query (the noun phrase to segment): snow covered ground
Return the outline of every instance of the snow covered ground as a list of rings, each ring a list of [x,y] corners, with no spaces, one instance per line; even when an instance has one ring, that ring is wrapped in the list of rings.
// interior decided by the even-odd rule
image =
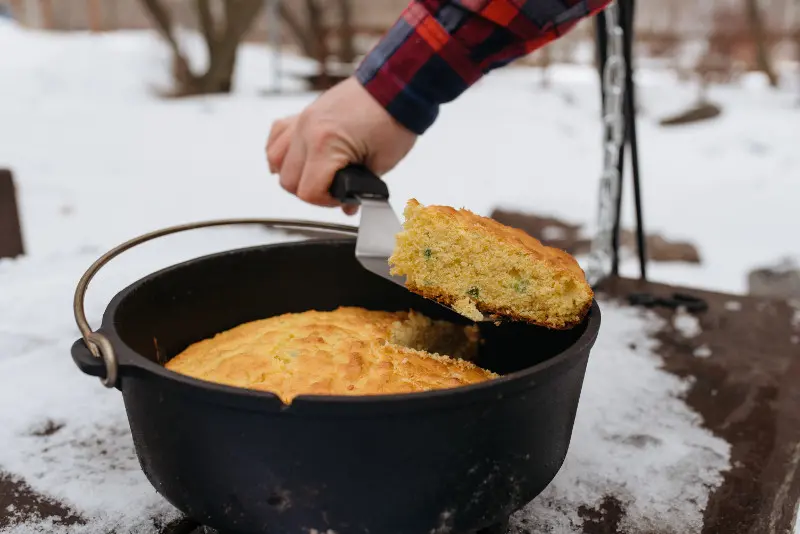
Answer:
[[[27,257],[0,262],[0,405],[16,407],[0,411],[0,465],[35,482],[35,489],[63,498],[83,513],[110,512],[97,528],[141,533],[144,514],[172,516],[174,512],[153,493],[134,461],[120,398],[77,372],[67,357],[68,346],[77,336],[70,309],[72,292],[80,274],[105,250],[135,235],[167,225],[223,217],[290,217],[356,223],[337,211],[309,206],[284,193],[266,169],[262,148],[272,120],[302,109],[314,96],[300,91],[275,98],[260,93],[271,86],[269,52],[251,45],[241,52],[236,95],[167,101],[152,96],[153,87],[166,86],[166,56],[160,42],[149,33],[43,35],[0,24],[0,167],[11,167],[18,183]],[[652,265],[653,279],[742,293],[747,269],[788,256],[800,257],[798,197],[800,193],[799,112],[789,91],[770,92],[756,83],[712,90],[712,98],[726,108],[721,119],[686,128],[660,129],[656,119],[689,103],[694,91],[662,71],[640,72],[640,145],[647,229],[697,243],[705,263],[700,267]],[[439,121],[398,168],[388,176],[397,211],[412,196],[425,203],[447,203],[487,214],[496,206],[520,208],[592,225],[601,156],[597,78],[589,67],[554,68],[552,89],[540,90],[534,69],[508,69],[491,76],[444,110]],[[657,519],[667,500],[682,496],[683,532],[695,531],[704,500],[727,463],[728,445],[701,429],[696,415],[679,399],[686,384],[660,370],[645,333],[659,326],[651,317],[606,305],[603,329],[587,379],[584,402],[576,424],[576,446],[555,483],[522,514],[571,531],[576,506],[596,503],[609,480],[631,492],[631,522]],[[94,326],[115,291],[148,272],[200,254],[277,239],[259,229],[199,231],[147,245],[116,260],[92,284],[86,307]],[[607,433],[646,427],[664,446],[616,459]],[[117,452],[122,467],[111,480],[102,462],[96,465],[78,445],[98,438]],[[25,430],[49,417],[66,425],[61,432],[39,443]],[[608,391],[609,377],[621,364],[638,372]],[[669,406],[669,419],[650,422],[649,406]],[[31,391],[48,384],[41,395],[29,396],[24,409],[15,405],[21,391]],[[285,67],[297,73],[312,68],[307,62],[286,57]],[[648,463],[656,474],[644,482],[633,468]],[[587,487],[576,492],[574,477],[588,473]],[[104,477],[104,493],[96,492],[95,477]],[[30,524],[11,531],[28,534]],[[625,349],[634,338],[640,350]],[[673,442],[680,428],[684,442]]]

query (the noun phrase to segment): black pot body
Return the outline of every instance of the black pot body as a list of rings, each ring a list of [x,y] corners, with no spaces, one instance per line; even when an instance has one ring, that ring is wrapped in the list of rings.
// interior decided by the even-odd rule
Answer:
[[[539,494],[557,474],[567,452],[589,352],[599,328],[599,311],[595,303],[585,324],[570,331],[556,332],[523,324],[482,325],[485,343],[478,363],[503,375],[500,379],[469,387],[414,394],[371,397],[299,397],[288,407],[274,395],[205,383],[167,371],[162,364],[189,344],[246,321],[283,313],[352,305],[388,310],[416,309],[428,315],[467,323],[463,318],[364,270],[354,258],[354,240],[326,240],[263,246],[204,257],[155,273],[119,293],[108,307],[101,330],[112,342],[120,364],[119,387],[123,396],[136,450],[143,470],[158,492],[191,518],[226,533],[327,533],[414,534],[471,532],[501,521]],[[85,373],[102,376],[104,372],[79,339],[73,346],[73,358]]]

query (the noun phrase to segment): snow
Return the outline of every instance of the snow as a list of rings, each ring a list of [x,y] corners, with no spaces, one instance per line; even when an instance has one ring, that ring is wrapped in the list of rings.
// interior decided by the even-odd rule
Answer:
[[[712,354],[712,350],[708,346],[704,344],[694,349],[693,354],[695,357],[702,358],[709,358]]]
[[[125,240],[154,229],[190,221],[232,217],[300,218],[356,224],[339,211],[309,206],[284,192],[267,169],[262,149],[272,121],[300,110],[315,97],[285,80],[286,95],[269,97],[271,54],[262,46],[245,46],[241,53],[235,94],[173,101],[157,98],[153,91],[166,86],[167,55],[156,35],[144,32],[41,34],[0,22],[0,58],[0,167],[11,167],[17,183],[27,257],[0,261],[0,457],[1,468],[25,479],[35,490],[59,499],[93,520],[85,526],[69,528],[70,534],[114,532],[144,534],[153,530],[151,517],[172,518],[176,512],[151,490],[135,460],[120,396],[77,371],[69,357],[69,346],[78,335],[69,307],[78,277],[103,252]],[[800,192],[800,155],[796,148],[800,112],[788,90],[771,92],[756,84],[711,88],[711,98],[725,107],[719,120],[680,128],[660,129],[657,119],[688,104],[695,90],[658,70],[640,71],[640,148],[646,229],[698,244],[703,265],[651,264],[649,274],[655,280],[738,293],[746,291],[746,271],[784,257],[800,257],[800,243],[791,233],[800,220],[795,204]],[[570,455],[554,483],[519,516],[551,532],[579,531],[578,506],[596,507],[605,494],[614,495],[626,505],[628,526],[651,526],[667,519],[676,532],[698,532],[704,504],[728,463],[728,444],[702,429],[699,417],[680,399],[688,384],[663,371],[647,333],[664,326],[651,315],[603,302],[604,324],[590,364]],[[465,207],[487,216],[495,206],[523,209],[593,226],[597,182],[601,162],[598,88],[595,72],[582,66],[557,66],[552,72],[550,89],[539,88],[535,69],[506,69],[491,75],[443,111],[439,121],[419,142],[408,158],[387,176],[397,212],[408,198]],[[201,254],[286,238],[257,228],[201,230],[152,242],[115,259],[91,284],[86,311],[93,326],[116,291],[149,272]],[[4,533],[68,532],[45,519],[5,529]],[[307,73],[312,65],[298,58],[284,58],[285,69]],[[64,427],[46,438],[30,433],[50,420]],[[183,35],[196,62],[203,62],[201,44],[190,35]],[[625,225],[631,223],[630,182],[626,182]],[[638,274],[630,259],[623,264],[623,273]]]
[[[672,323],[673,327],[685,337],[690,338],[694,337],[700,334],[701,330],[698,318],[692,314],[687,312],[684,307],[680,307],[674,312]]]
[[[626,515],[619,526],[622,532],[656,532],[667,534],[700,533],[702,526],[703,514],[710,490],[722,483],[721,472],[729,467],[730,446],[701,427],[699,417],[681,400],[690,384],[660,369],[661,360],[651,352],[658,346],[649,336],[665,326],[650,313],[603,302],[603,326],[590,360],[569,453],[559,474],[546,490],[513,519],[523,532],[584,533],[579,513],[581,507],[596,508],[605,497],[612,496],[621,502]]]

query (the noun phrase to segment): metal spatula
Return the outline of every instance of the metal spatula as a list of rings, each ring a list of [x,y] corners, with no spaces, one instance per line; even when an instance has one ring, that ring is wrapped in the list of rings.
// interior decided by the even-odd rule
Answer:
[[[373,273],[404,287],[406,280],[405,276],[391,275],[388,260],[392,254],[395,244],[395,235],[402,230],[402,225],[389,203],[389,192],[386,184],[367,168],[361,165],[351,165],[337,171],[328,193],[342,203],[360,205],[361,215],[356,244],[356,257],[363,267]],[[453,311],[450,307],[429,299],[441,306]],[[490,321],[485,315],[483,321]]]
[[[406,280],[404,276],[391,275],[388,260],[392,253],[395,243],[395,235],[402,230],[402,225],[389,203],[389,193],[387,184],[363,165],[350,165],[336,172],[329,193],[343,204],[360,205],[361,216],[356,245],[356,258],[366,269],[404,287]]]

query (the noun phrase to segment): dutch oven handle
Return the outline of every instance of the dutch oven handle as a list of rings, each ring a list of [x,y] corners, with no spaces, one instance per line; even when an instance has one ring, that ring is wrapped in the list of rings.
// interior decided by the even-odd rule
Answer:
[[[84,342],[93,356],[104,360],[105,376],[100,378],[103,385],[109,388],[115,387],[118,379],[118,363],[112,344],[102,333],[92,331],[85,314],[84,305],[86,291],[89,283],[99,270],[113,258],[134,247],[160,237],[185,231],[209,227],[252,224],[279,229],[311,229],[319,231],[357,236],[357,228],[352,226],[300,220],[267,219],[255,218],[241,218],[239,219],[225,219],[183,224],[154,231],[132,239],[117,246],[104,254],[93,263],[80,279],[75,291],[73,305],[74,317]]]

